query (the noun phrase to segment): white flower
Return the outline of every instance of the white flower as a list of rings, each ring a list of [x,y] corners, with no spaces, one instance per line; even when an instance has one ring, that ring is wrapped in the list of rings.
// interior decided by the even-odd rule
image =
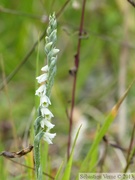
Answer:
[[[47,81],[48,77],[48,74],[46,73],[43,74],[37,77],[36,78],[38,82],[38,83],[42,83],[46,81]]]
[[[37,81],[41,86],[36,90],[35,95],[38,95],[40,99],[39,112],[40,119],[39,119],[35,122],[40,124],[38,124],[38,127],[40,126],[41,128],[35,128],[35,131],[39,131],[43,132],[43,138],[48,144],[52,144],[52,140],[56,135],[56,133],[53,133],[53,134],[49,132],[55,125],[51,123],[51,118],[54,117],[52,113],[48,108],[51,103],[49,97],[50,97],[51,89],[53,84],[54,78],[56,71],[56,67],[57,55],[59,51],[55,46],[57,38],[57,28],[56,30],[57,23],[55,19],[55,14],[53,14],[53,15],[49,17],[49,26],[47,29],[47,36],[45,37],[46,43],[45,48],[45,52],[47,56],[47,65],[43,66],[41,69],[42,72],[43,70],[43,74],[37,77],[36,76]]]
[[[44,128],[44,126],[48,127],[48,130],[52,129],[55,125],[50,122],[46,119],[44,118],[40,123],[42,128]]]
[[[40,106],[45,107],[49,107],[47,106],[51,104],[51,103],[49,98],[47,97],[49,96],[44,95],[40,97]]]
[[[35,95],[40,96],[47,94],[46,93],[46,86],[45,85],[41,85],[36,91]]]
[[[42,117],[44,117],[49,120],[53,117],[54,117],[50,110],[49,109],[45,107],[41,107],[41,111]]]
[[[45,132],[43,136],[43,138],[46,142],[47,141],[48,144],[53,144],[52,141],[52,140],[56,135],[56,133],[53,133]]]
[[[48,72],[49,68],[48,69],[48,65],[46,65],[40,69],[42,70],[40,71]]]
[[[45,52],[48,53],[52,47],[53,43],[54,42],[50,42],[46,44],[45,48]]]
[[[52,56],[55,56],[59,51],[60,50],[55,48],[50,51],[50,52]]]

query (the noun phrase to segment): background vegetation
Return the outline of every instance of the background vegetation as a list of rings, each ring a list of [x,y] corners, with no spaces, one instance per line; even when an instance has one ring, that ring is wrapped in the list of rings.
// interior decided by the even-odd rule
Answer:
[[[81,14],[82,4],[82,0],[58,0],[43,0],[37,1],[33,0],[25,1],[11,1],[1,0],[0,7],[0,77],[0,152],[5,151],[17,151],[33,143],[33,123],[35,119],[35,98],[34,96],[35,92],[36,60],[38,55],[40,69],[45,61],[44,44],[44,38],[40,39],[41,36],[45,31],[48,24],[47,18],[51,12],[56,12],[58,24],[58,35],[57,46],[60,50],[57,65],[57,73],[51,98],[52,104],[51,110],[55,116],[53,120],[57,136],[54,140],[54,144],[50,146],[50,170],[49,174],[55,175],[62,161],[66,158],[69,128],[68,111],[71,105],[71,95],[73,83],[73,78],[68,71],[74,68],[74,56],[77,50],[78,36]],[[86,155],[95,137],[97,125],[103,124],[104,118],[107,114],[120,98],[134,78],[135,72],[135,44],[135,9],[125,0],[115,0],[111,1],[105,0],[100,1],[98,0],[87,0],[85,10],[83,33],[81,45],[80,60],[80,64],[77,76],[77,83],[75,101],[75,109],[73,119],[73,137],[80,124],[84,124],[82,132],[75,149],[75,154],[72,175],[74,177],[81,162]],[[126,99],[120,109],[120,113],[111,126],[106,135],[110,145],[110,141],[127,150],[131,139],[131,135],[135,120],[135,85],[133,85]],[[99,154],[98,159],[100,163],[96,167],[96,171],[111,172],[122,171],[125,165],[123,160],[128,155],[123,151],[118,151],[111,146],[107,147],[106,143],[102,142],[99,147]],[[30,169],[26,174],[26,169],[0,156],[0,169],[3,179],[28,179],[28,172],[32,177]],[[32,152],[24,158],[17,159],[16,161],[23,164],[28,164],[32,166]],[[12,77],[8,84],[5,81],[5,77]],[[130,167],[132,172],[134,161]],[[134,139],[131,143],[134,144]]]

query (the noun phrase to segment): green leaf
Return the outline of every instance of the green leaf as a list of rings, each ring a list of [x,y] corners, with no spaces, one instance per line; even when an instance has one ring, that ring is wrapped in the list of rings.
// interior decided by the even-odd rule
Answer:
[[[55,177],[55,180],[59,180],[60,178],[59,177],[63,167],[64,163],[64,162],[63,160],[59,168]]]
[[[71,169],[72,165],[73,158],[74,150],[77,138],[78,138],[79,132],[81,128],[81,126],[80,126],[77,132],[73,145],[69,160],[66,166],[64,174],[62,180],[70,180]]]
[[[97,164],[98,156],[98,146],[97,146],[94,151],[92,157],[91,155],[90,167],[92,167],[92,172],[95,171],[95,167],[94,169],[96,162]],[[96,133],[96,135],[95,140],[97,138],[99,130],[100,130],[100,125],[98,125]]]

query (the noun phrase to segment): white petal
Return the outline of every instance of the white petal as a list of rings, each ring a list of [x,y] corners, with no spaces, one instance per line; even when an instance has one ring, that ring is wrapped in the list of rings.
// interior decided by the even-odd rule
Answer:
[[[38,82],[38,83],[42,83],[46,81],[47,81],[48,77],[48,75],[49,74],[45,73],[41,75],[36,78]]]
[[[51,103],[49,98],[45,95],[43,95],[42,97],[41,95],[40,102],[40,106],[44,107],[48,107]]]
[[[43,139],[49,144],[53,144],[51,140],[46,136],[44,136]]]
[[[48,69],[48,65],[47,65],[43,67],[42,66],[41,71],[48,72],[49,68]]]
[[[43,119],[40,123],[41,127],[44,128],[44,124],[45,126]]]
[[[43,119],[40,123],[42,128],[44,128],[44,126],[49,127],[47,128],[52,129],[55,125],[48,121],[49,120]]]
[[[53,139],[56,135],[56,133],[53,133],[45,132],[46,136],[47,136],[51,139]]]
[[[47,53],[51,50],[53,42],[50,42],[46,44],[45,47],[45,52]]]
[[[46,86],[45,85],[41,85],[36,91],[35,95],[41,96],[46,94]]]
[[[60,50],[55,48],[54,49],[53,48],[51,52],[53,57],[54,56],[59,52],[59,51]]]
[[[50,118],[54,117],[50,110],[49,109],[45,107],[41,107],[41,111],[42,117],[44,117],[48,119],[52,119]]]
[[[51,133],[45,132],[43,138],[44,140],[48,142],[48,144],[52,144],[52,140],[56,135],[56,133]]]

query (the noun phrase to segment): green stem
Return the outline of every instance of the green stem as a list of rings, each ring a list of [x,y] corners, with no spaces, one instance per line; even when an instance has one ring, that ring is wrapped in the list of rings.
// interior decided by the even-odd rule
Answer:
[[[37,180],[42,180],[42,174],[38,172],[41,171],[40,160],[40,148],[38,143],[38,146],[35,142],[34,144],[34,148],[35,146],[34,151],[35,162],[35,166],[36,176]]]
[[[40,132],[35,136],[34,145],[34,153],[35,167],[35,171],[37,180],[42,180],[42,169],[40,161],[40,140],[42,137],[44,133],[43,132],[42,130],[41,132]]]

